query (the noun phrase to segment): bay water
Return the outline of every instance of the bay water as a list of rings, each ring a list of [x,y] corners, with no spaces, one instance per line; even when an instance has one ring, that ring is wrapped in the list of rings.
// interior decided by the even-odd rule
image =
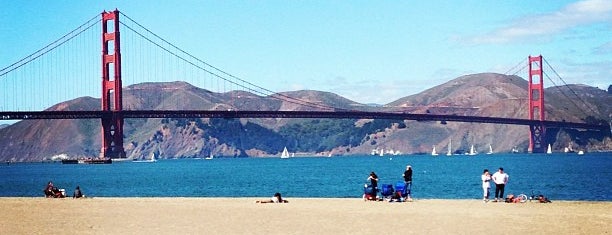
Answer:
[[[0,165],[0,197],[42,197],[44,188],[49,180],[57,187],[64,188],[69,196],[77,185],[89,197],[270,197],[276,192],[282,193],[283,197],[350,198],[361,198],[368,174],[373,171],[379,176],[379,184],[394,184],[403,180],[402,176],[407,164],[413,167],[413,197],[417,199],[480,199],[482,195],[480,176],[485,168],[494,173],[501,166],[509,176],[506,194],[542,194],[553,200],[612,201],[612,157],[612,153],[587,153],[581,156],[573,154],[500,154],[469,156],[458,155],[452,156],[405,155],[397,156],[295,157],[283,160],[277,157],[261,158],[216,158],[211,160],[197,159],[184,159],[162,160],[152,163],[121,162],[110,164],[94,165],[50,163],[13,163]],[[490,192],[494,194],[494,184]]]

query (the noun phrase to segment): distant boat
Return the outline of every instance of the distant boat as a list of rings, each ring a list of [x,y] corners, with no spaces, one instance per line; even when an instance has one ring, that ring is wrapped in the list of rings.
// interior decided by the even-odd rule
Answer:
[[[584,153],[581,149],[580,152],[579,150],[577,154],[580,155],[584,155]]]
[[[155,157],[155,153],[152,153],[150,159],[146,160],[137,160],[135,159],[131,162],[138,163],[152,163],[157,161]]]
[[[62,164],[111,164],[112,162],[113,161],[109,158],[89,158],[85,159],[66,159],[62,160]]]
[[[209,156],[204,159],[208,160],[212,160],[214,157],[213,153],[211,152]]]
[[[287,149],[285,146],[284,148],[280,158],[284,159],[289,158],[289,154]]]
[[[473,145],[471,145],[470,152],[467,154],[471,156],[477,155],[477,152],[475,150]]]
[[[438,156],[438,152],[437,154],[435,146],[434,144],[431,155],[434,156]]]
[[[547,150],[546,154],[547,153],[548,154],[552,154],[552,149],[550,144],[549,143]]]
[[[490,144],[489,146],[489,150],[486,154],[488,155],[493,154],[492,146]]]
[[[382,156],[380,157],[384,156],[384,149],[381,149],[380,153],[379,151],[379,156]]]
[[[112,161],[113,163],[118,162],[116,163],[125,162],[129,162],[133,160],[129,158],[113,158]]]
[[[452,138],[449,142],[448,146],[448,150],[447,151],[446,156],[452,156]]]
[[[511,153],[519,153],[518,147],[516,146],[514,146],[511,151]]]
[[[574,153],[575,151],[573,150],[571,142],[570,142],[567,147],[564,148],[564,153]]]

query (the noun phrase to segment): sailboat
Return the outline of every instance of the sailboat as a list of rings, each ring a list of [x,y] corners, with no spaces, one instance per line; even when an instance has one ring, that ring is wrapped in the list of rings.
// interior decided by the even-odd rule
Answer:
[[[552,154],[552,149],[550,144],[549,143],[547,150],[546,154],[547,153],[548,154]]]
[[[157,161],[155,157],[155,153],[152,153],[150,159],[146,160],[137,160],[135,159],[131,162],[140,163],[150,163],[155,162]]]
[[[570,142],[567,147],[564,148],[564,152],[567,153],[574,153],[574,150],[573,150],[571,142]]]
[[[475,150],[473,145],[471,145],[470,151],[468,155],[472,156],[477,155],[477,152]]]
[[[492,146],[490,144],[489,146],[489,150],[486,154],[488,155],[493,154]]]
[[[452,156],[452,140],[450,140],[448,145],[448,149],[446,155],[447,156]]]
[[[204,159],[208,160],[212,160],[214,157],[213,153],[211,152],[209,156]]]
[[[284,148],[280,158],[284,159],[289,158],[289,154],[287,149],[285,146]]]
[[[435,145],[433,145],[433,149],[431,155],[434,156],[438,156],[438,153],[436,151]]]

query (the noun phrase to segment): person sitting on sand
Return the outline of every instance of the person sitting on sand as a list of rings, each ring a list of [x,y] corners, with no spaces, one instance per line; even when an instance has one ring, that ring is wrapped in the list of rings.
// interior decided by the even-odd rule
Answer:
[[[288,201],[283,199],[282,198],[280,193],[278,192],[276,192],[272,198],[270,199],[272,200],[265,200],[259,201],[261,200],[256,201],[256,203],[288,203]]]
[[[393,193],[393,194],[389,200],[389,202],[401,202],[405,199],[402,196],[402,192],[396,191],[398,192]]]
[[[47,185],[44,190],[45,196],[46,197],[54,197],[55,195],[54,190],[53,192],[54,186],[52,182],[53,181],[49,181]]]
[[[77,186],[73,194],[73,199],[79,198],[83,198],[85,196],[81,193],[83,192],[81,191],[79,186]]]

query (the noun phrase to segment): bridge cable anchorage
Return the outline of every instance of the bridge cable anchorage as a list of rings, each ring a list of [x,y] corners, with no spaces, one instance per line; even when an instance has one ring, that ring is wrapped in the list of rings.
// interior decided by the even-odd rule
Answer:
[[[3,76],[10,72],[15,70],[44,55],[67,42],[79,35],[88,29],[99,23],[98,21],[90,23],[95,20],[100,16],[96,15],[89,20],[85,23],[79,26],[63,36],[42,48],[12,64],[4,68],[0,69],[0,76]],[[85,25],[89,25],[83,29],[76,34],[72,35],[76,31],[84,27]],[[35,55],[36,57],[30,58]],[[73,36],[68,37],[69,35]],[[56,45],[52,47],[52,45]]]
[[[578,99],[579,100],[588,108],[589,108],[592,113],[598,113],[594,110],[579,96],[577,94],[564,80],[548,62],[545,58],[544,61],[547,65],[563,83]],[[567,99],[571,101],[579,110],[583,112],[583,114],[587,115],[587,112],[586,112],[579,106],[567,95],[563,91],[560,87],[555,84],[549,76],[545,73],[547,77]]]
[[[243,79],[239,78],[220,69],[202,60],[183,50],[159,36],[150,30],[129,17],[122,12],[120,12],[121,15],[146,31],[158,39],[191,58],[221,73],[239,81],[240,82],[232,81],[218,74],[208,70],[182,57],[153,41],[129,26],[121,22],[121,24],[133,32],[167,52],[180,59],[218,78],[231,83],[239,87],[245,88],[246,90],[254,92],[261,95],[268,96],[275,95],[271,98],[278,99],[292,103],[306,106],[314,108],[319,108],[337,110],[346,110],[343,108],[339,108],[298,99],[293,97],[276,92],[270,90],[254,84]],[[239,82],[244,83],[261,90],[266,92],[258,91],[240,84]],[[274,96],[278,96],[287,99],[281,99]]]

